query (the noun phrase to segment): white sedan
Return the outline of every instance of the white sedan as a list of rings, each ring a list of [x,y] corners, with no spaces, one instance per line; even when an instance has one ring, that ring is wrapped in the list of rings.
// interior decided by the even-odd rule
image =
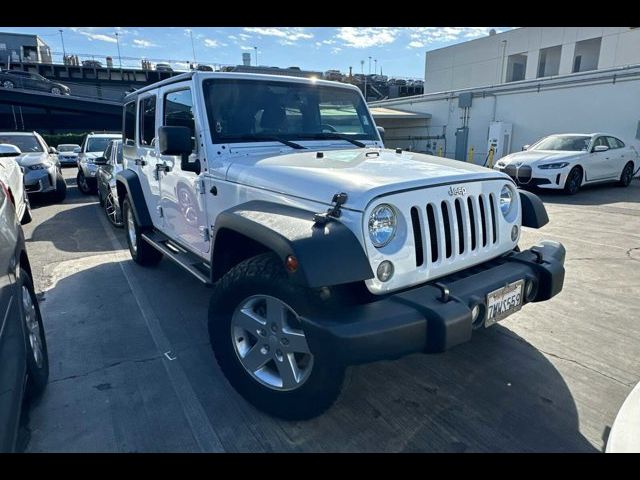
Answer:
[[[627,146],[619,138],[603,133],[592,134],[559,134],[547,136],[530,146],[526,146],[524,151],[510,154],[498,160],[493,168],[506,173],[515,180],[518,185],[552,189],[562,189],[569,194],[575,194],[582,185],[604,182],[617,182],[622,186],[629,186],[636,169],[640,164],[640,156],[634,148]]]
[[[6,189],[9,197],[14,205],[16,210],[16,215],[22,224],[31,222],[31,213],[29,201],[24,185],[22,168],[18,163],[16,159],[21,155],[20,149],[13,145],[0,143],[0,181],[4,185],[0,187]]]

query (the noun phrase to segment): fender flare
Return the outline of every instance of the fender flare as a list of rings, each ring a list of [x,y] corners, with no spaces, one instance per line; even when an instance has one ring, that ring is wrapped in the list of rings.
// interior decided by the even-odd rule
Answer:
[[[541,199],[533,193],[525,190],[519,190],[522,213],[522,226],[533,228],[540,228],[548,223],[549,221],[548,215]]]
[[[332,220],[323,225],[316,225],[313,219],[314,212],[290,206],[263,201],[251,201],[221,212],[217,217],[212,238],[212,281],[215,274],[216,241],[223,230],[230,230],[247,237],[277,254],[284,263],[287,256],[292,255],[297,258],[299,266],[296,272],[288,273],[294,283],[314,288],[350,283],[370,279],[374,276],[367,257],[360,242],[349,228],[339,221]]]
[[[139,226],[143,228],[148,228],[153,227],[152,220],[148,210],[140,180],[136,172],[130,169],[124,169],[116,174],[116,183],[118,194],[118,198],[121,209],[125,194],[130,200],[134,216]]]

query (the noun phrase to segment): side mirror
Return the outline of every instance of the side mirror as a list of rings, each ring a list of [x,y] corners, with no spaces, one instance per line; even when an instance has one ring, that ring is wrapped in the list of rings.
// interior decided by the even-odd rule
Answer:
[[[94,164],[99,165],[105,165],[107,164],[107,160],[106,157],[102,156],[94,159]]]
[[[379,133],[382,140],[383,141],[384,141],[385,133],[385,129],[383,127],[379,126],[377,126],[377,129]]]
[[[527,145],[523,145],[522,147],[522,151],[525,151],[529,149],[530,145],[528,143]]]
[[[9,144],[0,144],[0,158],[5,157],[13,157],[21,155],[21,150],[16,146]]]
[[[604,145],[598,145],[594,147],[593,152],[603,152],[609,150],[609,147]]]
[[[54,147],[49,147],[48,152],[48,153],[53,154],[57,154],[58,152]]]
[[[179,126],[163,126],[158,128],[158,142],[161,155],[181,156],[181,169],[184,171],[190,171],[199,174],[201,171],[200,161],[189,162],[188,158],[193,149],[193,142],[190,128]]]

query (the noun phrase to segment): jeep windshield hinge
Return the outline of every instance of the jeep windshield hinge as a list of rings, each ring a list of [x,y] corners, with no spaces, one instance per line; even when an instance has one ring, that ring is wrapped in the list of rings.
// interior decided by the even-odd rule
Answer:
[[[324,213],[316,213],[313,218],[315,223],[320,224],[324,224],[328,222],[331,218],[339,218],[341,215],[341,206],[347,202],[348,196],[346,193],[342,192],[343,193],[337,193],[333,196],[332,201],[333,205]]]

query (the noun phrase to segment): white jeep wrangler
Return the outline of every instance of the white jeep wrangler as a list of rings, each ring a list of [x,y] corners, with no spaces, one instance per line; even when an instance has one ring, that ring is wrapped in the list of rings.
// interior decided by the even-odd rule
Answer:
[[[538,228],[549,221],[542,202],[533,194],[519,190],[506,174],[458,161],[386,148],[358,88],[349,85],[310,79],[250,74],[191,72],[143,88],[125,97],[123,135],[124,170],[117,175],[117,187],[131,256],[140,265],[154,265],[165,255],[212,288],[208,322],[210,338],[218,363],[231,384],[254,405],[274,415],[295,420],[319,415],[338,398],[346,365],[401,357],[412,352],[441,352],[470,339],[474,329],[488,327],[530,302],[546,301],[563,289],[565,248],[559,243],[546,241],[524,252],[517,248],[522,226]]]

